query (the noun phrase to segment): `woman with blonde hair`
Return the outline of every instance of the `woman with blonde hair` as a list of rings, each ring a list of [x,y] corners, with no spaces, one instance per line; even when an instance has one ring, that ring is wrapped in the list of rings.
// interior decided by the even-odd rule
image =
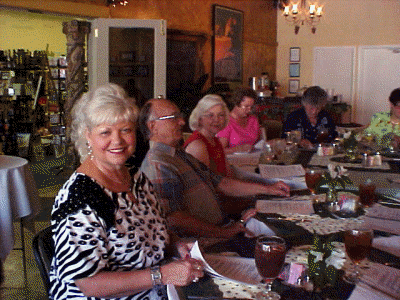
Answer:
[[[160,204],[147,177],[140,171],[135,173],[125,165],[127,160],[135,151],[138,109],[122,88],[114,84],[107,84],[85,94],[75,103],[72,113],[71,137],[80,156],[81,164],[63,186],[56,197],[52,212],[53,239],[55,246],[55,253],[51,264],[50,279],[50,298],[55,300],[60,299],[163,299],[167,298],[166,285],[184,286],[198,280],[203,274],[201,263],[194,259],[189,258],[189,245],[182,243],[177,244],[176,250],[183,258],[165,263],[166,251],[170,243],[170,238],[165,219],[161,211]]]
[[[225,127],[228,121],[229,111],[226,104],[220,96],[212,94],[210,94],[203,97],[198,103],[192,112],[189,119],[189,126],[194,133],[185,141],[184,147],[186,151],[208,166],[212,170],[217,173],[226,176],[230,174],[230,170],[227,164],[223,146],[215,135]]]

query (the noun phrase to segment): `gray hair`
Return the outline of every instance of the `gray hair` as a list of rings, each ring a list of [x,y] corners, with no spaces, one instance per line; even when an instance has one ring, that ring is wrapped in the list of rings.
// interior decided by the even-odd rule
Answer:
[[[198,130],[200,128],[199,123],[200,118],[205,114],[208,110],[217,105],[221,105],[223,108],[225,112],[225,122],[224,127],[228,124],[228,119],[229,111],[227,106],[223,99],[218,95],[213,94],[209,94],[200,99],[196,106],[192,112],[189,119],[189,126],[192,131]]]
[[[309,104],[315,106],[319,106],[319,105],[323,106],[327,103],[328,95],[326,91],[320,87],[318,86],[313,86],[308,88],[307,88],[302,97],[302,103],[305,104]]]
[[[138,109],[133,98],[129,98],[123,88],[116,84],[110,83],[99,87],[82,95],[81,97],[74,105],[71,112],[72,121],[71,126],[71,139],[74,143],[80,157],[81,162],[88,156],[88,148],[86,136],[86,132],[101,124],[114,124],[123,121],[128,121],[133,122],[136,126],[138,114]]]

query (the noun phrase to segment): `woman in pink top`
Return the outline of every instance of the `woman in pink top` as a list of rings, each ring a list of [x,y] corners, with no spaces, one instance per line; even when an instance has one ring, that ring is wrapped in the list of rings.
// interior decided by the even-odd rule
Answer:
[[[191,114],[189,120],[189,126],[194,132],[185,142],[184,147],[186,151],[208,166],[212,170],[220,175],[227,176],[231,174],[229,166],[227,164],[224,149],[219,140],[215,135],[226,126],[229,113],[229,111],[226,104],[220,96],[211,94],[205,96],[200,100]]]
[[[221,131],[217,135],[227,154],[238,152],[247,152],[251,150],[253,146],[260,138],[260,126],[257,117],[251,114],[257,95],[253,89],[242,87],[235,90],[230,100],[234,106],[230,114],[230,118],[227,126]]]

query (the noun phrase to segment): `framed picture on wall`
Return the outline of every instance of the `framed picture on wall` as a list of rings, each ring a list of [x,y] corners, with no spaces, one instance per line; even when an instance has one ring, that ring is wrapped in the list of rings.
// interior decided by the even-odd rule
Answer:
[[[300,77],[300,63],[290,63],[289,66],[289,77]]]
[[[290,50],[290,56],[289,58],[290,62],[300,62],[300,48],[298,47],[291,47]]]
[[[226,7],[217,5],[213,5],[213,31],[214,35],[213,40],[213,49],[212,70],[213,74],[212,78],[214,83],[219,82],[242,82],[243,72],[243,12]]]
[[[290,79],[289,82],[289,93],[294,94],[296,94],[298,92],[300,84],[300,80],[296,79]]]

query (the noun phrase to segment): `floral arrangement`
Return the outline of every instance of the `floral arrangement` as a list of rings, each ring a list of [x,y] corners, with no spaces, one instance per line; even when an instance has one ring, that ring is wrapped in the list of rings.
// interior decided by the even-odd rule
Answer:
[[[327,186],[328,188],[327,200],[331,202],[337,201],[337,194],[339,189],[345,189],[346,185],[352,185],[353,183],[350,178],[346,174],[347,170],[343,166],[328,164],[328,172],[324,173],[320,182],[319,183],[319,189],[323,186]]]
[[[360,139],[356,134],[354,131],[349,131],[343,134],[343,146],[345,150],[350,149],[355,149],[358,147],[358,143]]]
[[[321,289],[329,284],[334,285],[337,279],[339,270],[342,268],[346,260],[345,253],[340,249],[335,248],[332,242],[333,236],[326,238],[318,235],[314,235],[312,248],[308,252],[308,267],[309,277],[313,284],[313,289]]]

